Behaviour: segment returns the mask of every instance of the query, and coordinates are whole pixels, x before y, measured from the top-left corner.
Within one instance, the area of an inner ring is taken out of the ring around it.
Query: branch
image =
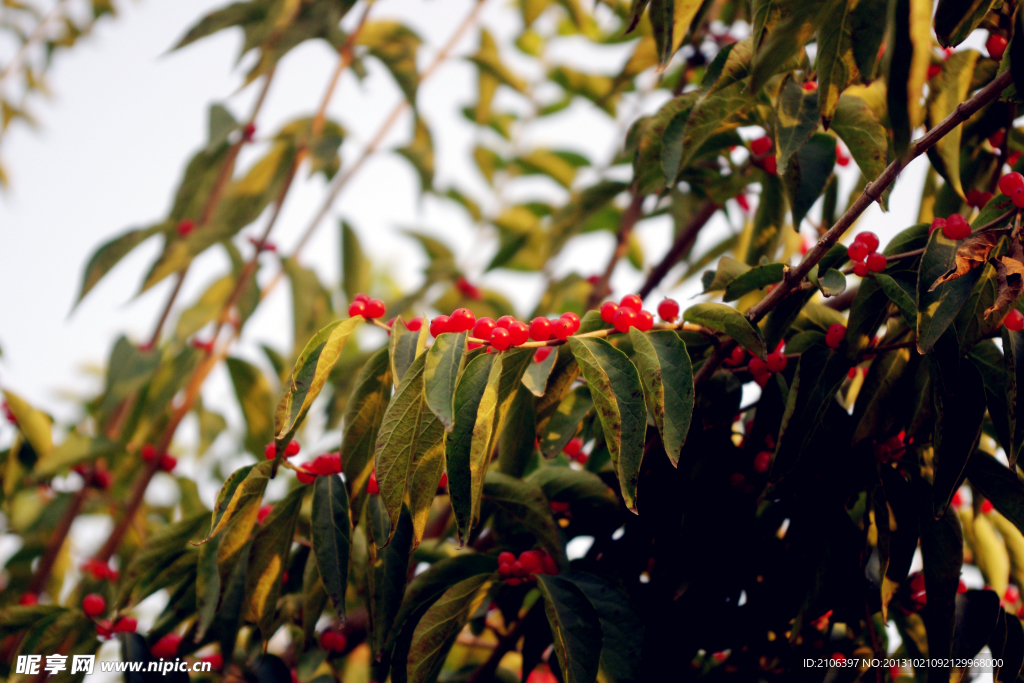
[[[642,207],[645,197],[638,189],[634,188],[630,204],[621,217],[617,235],[617,242],[604,272],[593,286],[588,299],[587,310],[595,308],[600,301],[610,293],[609,282],[613,272],[618,262],[628,252],[628,242],[634,227],[642,216]]]
[[[60,0],[40,21],[38,25],[32,31],[21,46],[18,51],[0,73],[0,84],[19,66],[29,50],[43,35],[46,27],[62,10],[65,6],[69,4],[70,0]]]
[[[89,488],[89,483],[87,479],[83,484],[81,489],[75,493],[63,515],[47,541],[46,549],[28,585],[27,592],[38,594],[45,588],[47,580],[74,521],[81,509],[88,494]]]
[[[663,279],[680,258],[689,251],[696,239],[701,229],[720,207],[710,200],[705,200],[692,217],[687,225],[680,231],[671,247],[664,257],[650,272],[647,279],[638,293],[641,299],[646,298],[651,292]]]
[[[513,623],[504,636],[502,636],[484,665],[477,669],[469,679],[469,683],[480,683],[493,680],[500,662],[505,655],[514,649],[522,633],[523,626],[530,614],[542,602],[538,600],[523,617]]]
[[[797,267],[788,270],[782,282],[761,301],[750,309],[747,314],[748,319],[755,324],[771,311],[792,290],[800,284],[811,270],[838,241],[868,207],[880,198],[885,189],[894,182],[900,171],[915,158],[925,152],[957,126],[999,95],[1012,81],[1011,73],[1007,69],[969,99],[959,104],[953,113],[913,143],[905,156],[895,160],[873,181],[867,185],[862,193],[835,224],[823,235]],[[729,343],[717,348],[701,367],[694,379],[695,387],[699,387],[720,365],[730,351],[733,344]]]

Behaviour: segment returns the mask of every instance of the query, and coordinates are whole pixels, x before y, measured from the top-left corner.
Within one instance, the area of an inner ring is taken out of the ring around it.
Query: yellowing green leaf
[[[632,327],[629,335],[634,345],[636,361],[649,406],[662,440],[667,455],[674,466],[678,465],[679,454],[686,439],[694,406],[694,388],[691,362],[685,344],[673,330],[663,330],[644,333]]]
[[[974,70],[979,55],[974,49],[954,52],[945,62],[940,73],[929,80],[929,95],[927,103],[927,122],[929,127],[934,126],[954,112],[957,106],[967,98]],[[958,125],[939,140],[928,152],[930,159],[940,161],[934,166],[961,198],[964,194],[960,176],[960,149],[963,125]]]
[[[357,43],[369,48],[370,54],[381,60],[391,73],[409,102],[415,105],[419,78],[416,62],[417,53],[422,41],[412,30],[395,21],[370,21],[363,25],[358,35]]]
[[[52,430],[52,419],[44,413],[34,408],[26,401],[16,394],[5,389],[3,394],[9,408],[17,420],[18,428],[41,460],[49,459],[53,451]]]
[[[245,449],[252,454],[262,458],[265,446],[274,440],[274,425],[273,421],[274,405],[273,395],[268,381],[259,368],[239,358],[228,358],[226,362],[239,404],[246,422]]]
[[[246,612],[249,618],[258,623],[265,644],[273,634],[272,627],[277,611],[277,600],[294,538],[295,528],[306,487],[299,487],[291,491],[285,498],[274,505],[273,509],[260,525],[254,539],[246,574]]]
[[[444,426],[446,432],[450,432],[454,426],[455,390],[466,363],[467,346],[466,341],[468,333],[464,332],[456,334],[441,334],[428,349],[424,374],[424,391],[427,405]]]
[[[491,587],[494,580],[494,574],[480,574],[463,580],[446,590],[441,596],[426,612],[416,627],[406,665],[409,683],[424,683],[435,680],[454,641],[473,613],[479,608]]]
[[[717,303],[704,303],[695,305],[687,309],[683,315],[684,321],[696,323],[731,337],[753,354],[763,359],[766,354],[765,345],[759,329],[751,324],[746,317],[730,306]]]
[[[562,576],[537,576],[537,585],[543,597],[545,611],[554,641],[554,650],[566,683],[589,683],[597,678],[601,653],[602,633],[599,615],[585,593],[575,584]]]

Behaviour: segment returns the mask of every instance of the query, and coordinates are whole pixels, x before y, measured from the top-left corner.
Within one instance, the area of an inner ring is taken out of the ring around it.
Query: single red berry
[[[506,551],[499,554],[498,559],[499,566],[506,565],[511,565],[516,559],[515,553],[510,552]]]
[[[770,150],[772,146],[772,141],[770,137],[764,136],[750,141],[750,149],[753,154],[757,156],[761,156]]]
[[[947,225],[946,219],[942,218],[935,218],[932,222],[929,229],[929,235],[936,230],[945,230]]]
[[[468,298],[475,300],[480,300],[483,298],[481,290],[474,285],[468,282],[465,277],[461,276],[456,278],[455,283],[456,288],[464,295]]]
[[[449,331],[449,324],[450,320],[449,316],[441,315],[434,318],[431,322],[429,328],[429,332],[433,337],[437,337],[441,334]]]
[[[1024,330],[1024,315],[1017,309],[1011,309],[1003,320],[1003,324],[1009,331],[1018,332]]]
[[[113,632],[113,625],[111,621],[104,619],[96,622],[95,624],[97,636],[101,638],[109,638]]]
[[[471,335],[472,337],[486,341],[490,339],[492,332],[497,326],[494,320],[488,317],[482,317],[475,322]]]
[[[583,444],[583,440],[578,437],[574,437],[564,446],[563,451],[569,458],[573,458],[582,450]]]
[[[367,303],[362,301],[356,300],[351,303],[348,310],[349,316],[352,317],[365,316],[367,307]]]
[[[1007,163],[1011,168],[1015,166],[1020,158],[1023,152],[1017,151],[1018,152],[1013,152],[1009,154],[1007,159]]]
[[[858,234],[854,240],[861,243],[867,247],[869,253],[874,252],[877,250],[880,243],[879,239],[875,233],[870,231],[866,231]]]
[[[195,229],[196,225],[194,221],[189,219],[186,219],[179,222],[176,228],[178,235],[183,238],[188,236]]]
[[[746,352],[741,346],[734,346],[730,354],[729,358],[724,361],[725,365],[732,367],[736,367],[742,364],[746,357]]]
[[[82,603],[83,610],[89,617],[94,617],[106,611],[106,603],[104,598],[100,594],[92,593],[85,596]]]
[[[810,80],[812,81],[807,81],[802,84],[802,89],[808,92],[813,92],[817,90],[818,86],[816,81]]]
[[[533,359],[535,363],[541,363],[545,361],[552,352],[552,347],[547,346],[543,347],[537,348]]]
[[[623,333],[628,332],[629,328],[636,326],[638,319],[638,314],[636,310],[625,306],[621,306],[615,315],[613,322],[616,330]]]
[[[855,262],[862,262],[869,255],[870,251],[864,243],[855,240],[847,249],[847,254],[850,259]]]
[[[580,325],[580,320],[579,316],[575,313],[571,312],[566,312],[560,315],[560,319],[564,319],[570,321],[572,328],[569,335],[574,334],[578,331]]]
[[[386,312],[386,308],[384,303],[378,299],[372,299],[366,303],[365,311],[363,314],[366,318],[373,319],[380,319]]]
[[[1010,196],[1013,203],[1018,209],[1024,207],[1024,187],[1015,192]]]
[[[296,455],[300,452],[301,448],[300,444],[296,441],[292,440],[287,445],[285,449],[285,457],[292,457]]]
[[[845,338],[846,331],[846,327],[839,323],[837,323],[830,326],[826,335],[826,345],[833,349],[838,349]]]
[[[995,33],[991,33],[986,41],[985,46],[987,51],[992,59],[1000,60],[1002,57],[1008,44],[1007,39],[1003,36]]]
[[[468,308],[458,308],[451,314],[450,321],[451,331],[458,332],[468,331],[472,329],[476,320],[475,315]]]
[[[552,323],[552,332],[555,337],[560,340],[565,341],[568,337],[572,335],[572,330],[573,326],[572,321],[563,318],[559,318]]]
[[[1017,603],[1020,599],[1021,595],[1019,589],[1013,585],[1009,585],[1006,590],[1003,597],[1007,601],[1012,604]]]
[[[160,460],[160,469],[167,473],[171,472],[175,469],[177,462],[176,458],[168,454],[164,454]]]
[[[517,321],[515,317],[511,315],[503,315],[496,320],[496,326],[508,329],[511,324]]]
[[[951,505],[955,508],[959,508],[963,502],[961,493],[958,489],[954,494],[951,500]]]
[[[750,213],[750,204],[745,194],[741,193],[735,197],[735,200],[742,210],[746,213]]]
[[[836,151],[836,163],[841,167],[846,167],[851,160],[850,156],[847,154],[845,149],[837,142]]]
[[[512,576],[519,578],[524,578],[528,575],[522,564],[518,559],[510,565]]]
[[[787,359],[784,353],[777,351],[768,355],[767,358],[766,363],[768,371],[774,373],[782,372],[787,367]]]
[[[866,264],[871,272],[880,272],[884,271],[887,265],[887,259],[885,255],[876,252],[871,254],[867,257]]]
[[[678,303],[674,299],[667,298],[659,303],[657,310],[659,317],[666,322],[674,322],[678,317],[680,308]]]
[[[418,317],[416,317],[405,323],[407,330],[416,332],[422,329],[423,319]]]
[[[557,515],[566,513],[569,509],[571,505],[567,502],[561,501],[550,501],[550,508],[552,512]]]
[[[1006,133],[1005,129],[1000,129],[991,135],[988,139],[989,144],[995,149],[1001,149],[1006,137]]]
[[[511,344],[511,336],[508,330],[501,328],[495,328],[492,333],[490,340],[491,347],[498,351],[502,351],[508,348]]]
[[[942,66],[939,64],[929,64],[927,72],[927,79],[930,80],[942,72]]]
[[[113,631],[118,632],[131,633],[136,631],[137,627],[137,620],[132,617],[122,617],[116,621],[113,626]]]
[[[1002,176],[998,183],[999,191],[1008,196],[1011,196],[1024,188],[1024,175],[1017,172],[1011,172]]]
[[[273,460],[276,456],[276,444],[272,442],[265,447],[265,459],[269,460]]]
[[[258,510],[257,517],[257,523],[261,524],[264,520],[273,510],[274,505],[269,504],[261,506]]]
[[[770,155],[764,159],[764,169],[771,175],[777,175],[777,160],[775,155]]]
[[[753,374],[757,375],[769,373],[767,362],[755,356],[751,358],[747,366],[749,371]]]
[[[370,301],[370,295],[363,293],[358,293],[353,297],[353,301],[359,301],[365,303]]]
[[[315,480],[317,475],[309,471],[303,467],[295,473],[299,482],[305,485],[312,484]]]
[[[518,346],[526,343],[529,339],[529,326],[525,323],[521,321],[512,321],[506,329],[508,330],[511,342],[511,346]]]
[[[608,324],[613,324],[614,317],[619,308],[618,304],[610,301],[602,304],[600,311],[600,315],[603,321]]]
[[[768,470],[771,463],[772,453],[768,451],[761,451],[754,457],[753,468],[757,473],[762,473]]]
[[[215,653],[202,657],[200,661],[210,663],[212,670],[221,670],[223,667],[223,657],[221,653]]]
[[[990,514],[994,509],[993,504],[987,499],[981,502],[980,510],[982,514]]]
[[[21,595],[19,599],[19,605],[26,606],[33,606],[38,604],[39,600],[38,595],[35,593],[28,592]]]
[[[448,476],[446,471],[443,471],[440,479],[438,485],[438,491],[441,492],[447,490],[448,482]]]
[[[250,122],[244,126],[242,133],[243,133],[243,140],[247,143],[253,142],[256,129],[255,123]]]
[[[160,659],[168,659],[176,656],[182,639],[182,637],[176,633],[171,633],[164,636],[153,645],[150,651],[153,657]]]
[[[957,594],[967,593],[968,589],[965,583],[961,579],[958,583]],[[893,677],[896,678],[896,676]]]
[[[853,270],[854,274],[860,277],[866,277],[869,272],[869,268],[865,262],[859,262],[854,264],[854,268]]]
[[[530,338],[535,341],[547,341],[551,336],[551,331],[552,325],[549,319],[542,317],[537,317],[530,322],[529,331]]]
[[[652,313],[642,309],[637,315],[637,321],[636,326],[640,331],[645,332],[651,330],[654,324],[654,317]]]
[[[874,456],[879,463],[885,464],[891,461],[892,457],[892,452],[889,446],[885,443],[884,443],[874,445]]]
[[[347,646],[347,638],[342,634],[332,631],[327,631],[321,634],[320,641],[320,647],[331,652],[341,652],[345,650]]]
[[[554,559],[547,552],[539,551],[541,557],[543,572],[548,575],[557,575],[559,572],[558,566]]]
[[[91,574],[93,578],[100,581],[106,579],[108,576],[108,566],[104,563],[94,558],[86,561],[81,567],[82,571]]]
[[[543,569],[543,564],[541,558],[537,552],[531,550],[522,552],[518,559],[526,574],[531,574],[542,573]]]
[[[93,477],[93,484],[96,489],[101,490],[107,490],[110,488],[112,481],[112,476],[110,472],[105,470],[95,470]]]
[[[641,298],[635,294],[628,294],[623,296],[619,303],[620,307],[626,307],[638,312],[642,309],[643,303]]]
[[[377,480],[375,473],[375,470],[372,470],[369,479],[367,489],[368,493],[375,495],[379,493],[379,488]]]
[[[971,229],[969,224],[963,216],[957,213],[949,216],[946,220],[946,224],[943,228],[943,235],[950,240],[962,240],[971,235]]]
[[[150,444],[144,444],[140,451],[141,456],[144,461],[149,462],[156,458],[156,450],[154,446]]]
[[[507,563],[503,564],[499,564],[498,569],[498,575],[504,580],[508,580],[511,576],[511,564],[514,560],[514,554],[513,556],[513,560],[511,560]]]

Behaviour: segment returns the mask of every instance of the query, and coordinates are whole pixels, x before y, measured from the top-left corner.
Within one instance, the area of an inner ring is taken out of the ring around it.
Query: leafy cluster
[[[418,35],[347,0],[245,0],[212,12],[184,34],[179,48],[224,29],[241,28],[252,67],[244,78],[263,91],[248,118],[211,106],[208,144],[189,159],[166,219],[101,245],[86,266],[80,300],[124,257],[150,238],[163,243],[141,286],[177,279],[151,340],[114,342],[102,391],[85,405],[82,422],[56,431],[49,416],[5,389],[14,440],[1,452],[4,519],[22,544],[4,566],[0,635],[5,675],[18,653],[88,654],[116,636],[124,659],[203,658],[217,665],[210,679],[452,681],[790,680],[796,674],[848,680],[948,680],[951,667],[989,647],[1003,680],[1017,680],[1024,662],[1020,588],[1024,587],[1024,487],[1016,466],[1024,435],[1024,324],[1020,180],[1001,184],[1007,166],[1021,168],[1024,130],[1013,125],[1024,79],[1023,16],[1013,3],[910,0],[661,0],[600,3],[591,11],[574,0],[523,0],[515,49],[541,73],[531,81],[510,66],[493,34],[480,27],[474,55],[479,98],[462,112],[480,131],[473,156],[487,191],[481,196],[435,183],[433,138],[415,96],[437,63],[422,69]],[[356,228],[341,221],[341,284],[329,287],[298,259],[302,247],[377,142],[342,167],[345,127],[323,116],[340,72],[366,76],[368,59],[383,63],[404,98],[377,138],[410,106],[410,142],[392,151],[410,161],[423,192],[461,205],[493,247],[486,271],[521,271],[545,283],[530,318],[573,314],[555,336],[491,344],[471,320],[515,315],[505,296],[477,285],[443,238],[412,231],[428,262],[417,289],[403,293],[366,261]],[[651,83],[665,104],[628,124],[620,150],[605,165],[571,150],[526,147],[524,131],[581,103],[612,120]],[[339,61],[318,111],[257,137],[256,120],[280,59],[309,39],[329,44]],[[202,402],[204,380],[223,361],[246,425],[230,459],[213,463],[220,490],[211,508],[176,458],[202,458],[216,439],[230,439],[226,417]],[[873,233],[839,244],[870,204],[912,200],[895,182],[904,165],[924,154],[929,162],[917,222],[881,246]],[[282,276],[291,284],[293,349],[261,347],[270,372],[236,352],[246,323]],[[331,181],[323,205],[296,248],[286,257],[269,240],[282,205],[304,168]],[[616,245],[603,272],[554,277],[553,260],[590,232],[613,233]],[[629,44],[630,56],[615,73],[585,72],[551,60],[552,46],[574,41],[596,48]],[[163,329],[194,259],[223,248],[232,267]],[[71,566],[68,533],[77,517],[100,514],[112,519],[113,532],[79,573]],[[671,277],[701,284],[702,300],[685,308],[663,301],[661,320],[624,313]],[[673,245],[649,263],[634,228],[662,216],[674,222]],[[646,276],[639,294],[599,307],[622,260]],[[892,655],[931,666],[808,670],[804,660],[845,661]],[[172,506],[146,502],[145,491],[157,476],[175,482],[180,497]],[[719,213],[738,225],[698,253],[697,237]],[[852,194],[841,198],[839,179],[852,159],[860,175]],[[140,629],[143,602],[159,593],[167,605]],[[989,34],[987,55],[960,45],[978,29]],[[191,452],[174,437],[186,420],[200,436]],[[262,151],[248,170],[235,171],[244,144]],[[322,439],[337,446],[315,458],[297,445]],[[464,327],[424,316],[459,309]],[[453,34],[452,45],[477,16],[479,3]],[[261,268],[277,266],[279,277],[256,279]]]

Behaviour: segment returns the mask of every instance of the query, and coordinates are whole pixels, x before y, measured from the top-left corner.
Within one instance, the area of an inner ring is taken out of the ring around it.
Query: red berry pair
[[[1010,310],[1004,318],[1002,323],[1009,331],[1018,332],[1024,330],[1024,315],[1016,308]]]
[[[748,369],[751,373],[756,383],[763,388],[767,382],[771,374],[784,371],[788,364],[788,360],[782,350],[781,347],[774,352],[767,355],[766,360],[762,360],[757,357],[752,357],[748,365]]]
[[[418,317],[414,317],[410,321],[402,321],[408,331],[417,332],[422,328],[423,319]],[[388,331],[389,337],[391,332],[390,330],[399,319],[397,316],[387,321]]]
[[[362,316],[366,319],[377,319],[383,317],[386,312],[386,308],[383,302],[378,299],[371,299],[368,295],[360,293],[355,296],[348,310],[350,317]]]
[[[878,253],[879,239],[875,233],[868,231],[857,235],[854,241],[848,248],[847,252],[848,256],[854,263],[854,273],[861,277],[867,276],[869,272],[882,272],[887,264],[887,258],[882,254]]]
[[[966,193],[965,199],[968,206],[979,209],[983,208],[994,196],[992,193],[973,189]]]
[[[971,226],[961,214],[953,214],[946,218],[937,218],[933,220],[928,233],[930,234],[939,228],[947,239],[957,241],[965,239],[971,235]]]
[[[581,465],[585,465],[589,455],[582,450],[584,444],[582,439],[578,437],[574,437],[565,445],[562,452],[571,460],[574,460]]]
[[[1011,200],[1018,209],[1024,207],[1024,176],[1017,172],[1011,172],[1002,176],[999,181],[998,186],[1001,193],[1011,198]]]
[[[319,455],[312,461],[301,466],[297,473],[297,477],[301,483],[306,484],[312,483],[317,476],[326,476],[338,474],[342,472],[342,465],[340,452],[333,452]]]
[[[289,458],[295,456],[300,452],[301,448],[300,444],[296,441],[289,441],[285,449],[284,457]],[[270,442],[265,448],[265,458],[268,460],[273,460],[276,456],[276,442]]]
[[[522,552],[517,559],[514,553],[506,551],[501,553],[498,558],[499,565],[498,570],[499,575],[509,586],[516,586],[524,582],[534,581],[534,574],[541,574],[554,575],[558,574],[558,567],[554,560],[544,550],[530,550]]]
[[[95,580],[100,581],[106,580],[117,581],[119,577],[118,571],[111,568],[105,563],[95,559],[89,559],[82,565],[81,570],[92,575]]]
[[[171,472],[175,469],[177,462],[176,458],[168,454],[159,454],[152,444],[144,444],[140,451],[142,459],[147,462],[159,461],[159,469],[166,472]]]
[[[826,334],[826,345],[833,350],[838,349],[844,340],[846,333],[846,327],[841,324],[837,323],[830,326]]]

